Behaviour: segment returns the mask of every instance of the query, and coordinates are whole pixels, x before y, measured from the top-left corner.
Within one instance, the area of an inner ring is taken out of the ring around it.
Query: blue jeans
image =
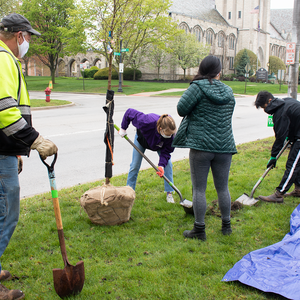
[[[0,155],[0,258],[5,250],[8,244],[18,222],[20,210],[20,191],[18,173],[18,160],[16,156],[10,156]],[[0,263],[0,272],[2,267]]]
[[[131,162],[127,180],[127,185],[131,187],[135,190],[138,173],[139,172],[143,157],[140,155],[136,149],[133,149],[132,162]],[[164,169],[164,174],[173,184],[173,176],[172,163],[170,158],[167,165]],[[134,144],[142,151],[140,152],[144,153],[146,149],[140,145],[140,144],[137,140],[137,134],[135,135]],[[164,180],[165,193],[166,192],[172,192],[174,191],[172,187]],[[158,155],[160,155],[160,151],[158,149]]]

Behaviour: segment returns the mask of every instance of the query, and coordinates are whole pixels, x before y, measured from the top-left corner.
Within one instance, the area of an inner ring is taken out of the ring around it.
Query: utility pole
[[[293,19],[292,37],[292,41],[296,43],[295,56],[295,63],[289,67],[289,77],[288,92],[288,96],[293,97],[291,98],[297,99],[298,80],[299,72],[299,61],[300,39],[300,21],[299,17],[300,13],[300,0],[294,0]]]

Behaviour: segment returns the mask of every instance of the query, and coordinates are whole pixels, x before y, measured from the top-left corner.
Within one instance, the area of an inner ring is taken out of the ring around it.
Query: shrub
[[[250,82],[256,82],[256,76],[255,75],[250,77],[249,78]]]
[[[242,49],[244,50],[240,50],[235,57],[234,62],[234,67],[237,72],[237,75],[242,76],[245,72],[244,68],[248,61],[249,62],[251,66],[250,75],[251,76],[254,72],[256,69],[257,61],[257,57],[255,53],[250,50],[246,49]],[[258,66],[260,66],[260,62],[258,59]]]
[[[236,76],[235,74],[226,74],[228,75],[224,74],[226,75],[221,76],[221,80],[228,81],[233,81]]]
[[[240,76],[236,78],[239,80],[237,81],[245,81],[245,76]]]
[[[109,69],[108,67],[106,68],[100,69],[95,73],[93,77],[94,77],[95,80],[104,80],[108,79],[108,73]],[[112,71],[112,77],[111,79],[117,80],[118,78],[118,74],[113,68]]]
[[[92,68],[86,69],[84,71],[84,78],[93,78],[94,74],[99,70],[99,68],[95,66],[90,67]]]
[[[273,73],[277,74],[278,72],[278,70],[286,70],[286,67],[284,63],[279,57],[273,56],[269,56],[269,73]]]
[[[141,78],[142,76],[142,72],[140,70],[136,69],[135,70],[131,68],[125,68],[123,74],[123,79],[126,80],[135,80],[133,79],[137,80]],[[134,76],[134,71],[135,73],[135,79]]]

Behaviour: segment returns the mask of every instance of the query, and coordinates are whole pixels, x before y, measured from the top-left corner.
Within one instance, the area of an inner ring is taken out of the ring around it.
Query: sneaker
[[[173,198],[172,193],[167,193],[167,195],[166,199],[168,203],[175,203],[175,202]]]

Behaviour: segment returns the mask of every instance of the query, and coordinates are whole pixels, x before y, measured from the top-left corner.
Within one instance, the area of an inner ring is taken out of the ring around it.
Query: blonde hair
[[[160,127],[163,130],[169,129],[170,131],[175,132],[176,130],[176,124],[173,118],[167,114],[162,114],[164,115],[161,115],[157,122],[157,131],[160,132]]]

